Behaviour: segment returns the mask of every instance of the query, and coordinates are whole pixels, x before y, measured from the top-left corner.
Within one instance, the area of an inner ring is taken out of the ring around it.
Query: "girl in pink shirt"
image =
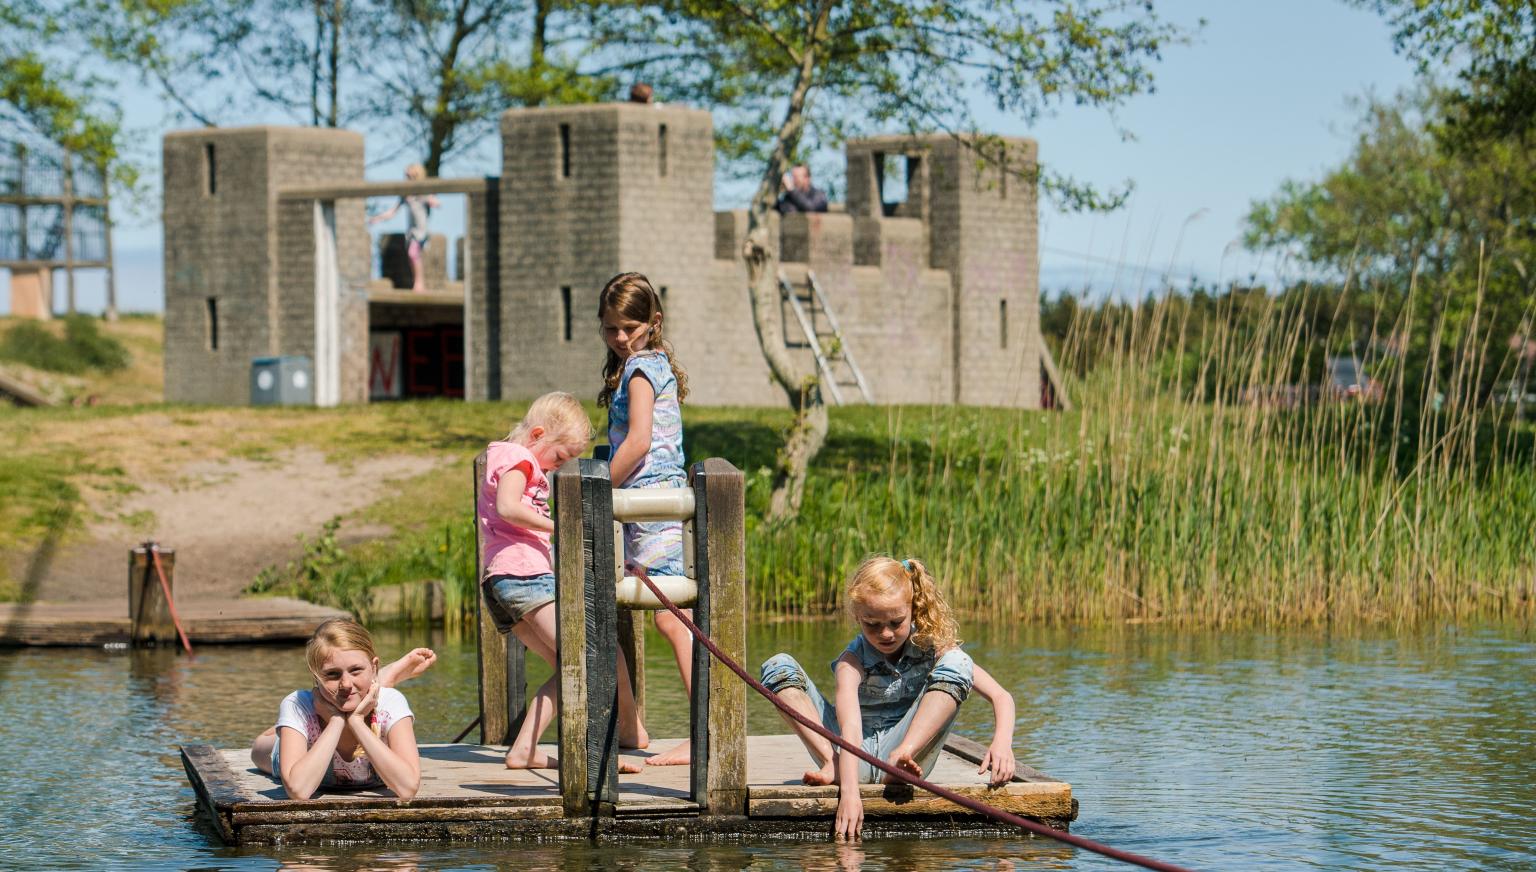
[[[566,392],[552,392],[535,400],[523,419],[504,440],[488,445],[485,479],[481,482],[477,504],[485,570],[482,588],[485,604],[501,633],[512,632],[523,644],[555,668],[556,673],[539,688],[505,759],[507,768],[556,768],[556,759],[538,750],[538,740],[554,717],[557,696],[555,580],[551,536],[555,529],[549,506],[550,485],[547,474],[583,452],[591,437],[591,424],[579,401]]]

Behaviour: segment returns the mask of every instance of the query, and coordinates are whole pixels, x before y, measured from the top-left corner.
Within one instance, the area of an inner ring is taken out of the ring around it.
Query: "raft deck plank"
[[[306,640],[321,621],[348,616],[347,612],[290,598],[262,598],[178,601],[177,609],[192,644],[234,644]],[[0,603],[0,646],[95,646],[129,642],[130,622],[125,603],[75,602]]]
[[[247,749],[218,750],[202,744],[183,748],[183,762],[200,802],[227,843],[296,843],[350,839],[561,838],[651,838],[671,836],[751,835],[803,837],[826,831],[835,813],[837,788],[805,786],[798,779],[811,762],[794,735],[748,737],[747,816],[701,816],[690,795],[688,766],[647,767],[639,774],[621,774],[614,816],[601,822],[563,817],[557,772],[550,770],[506,770],[501,748],[478,745],[422,745],[422,786],[415,800],[401,802],[386,790],[327,792],[309,800],[287,800],[279,783],[252,767]],[[930,780],[995,806],[1063,828],[1076,814],[1070,786],[1032,770],[1001,788],[989,788],[976,772],[975,744],[957,738],[942,753]],[[924,791],[867,784],[862,789],[871,834],[995,830],[1000,826]],[[681,740],[655,740],[649,752],[625,752],[637,760]]]

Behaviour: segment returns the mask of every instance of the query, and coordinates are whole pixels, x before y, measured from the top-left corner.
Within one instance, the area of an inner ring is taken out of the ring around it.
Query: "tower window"
[[[217,182],[215,146],[213,143],[206,143],[204,149],[206,185],[206,193],[210,196],[215,195]]]
[[[562,333],[564,342],[569,342],[573,339],[572,328],[572,287],[563,285],[560,289],[562,312]]]
[[[665,124],[661,124],[658,129],[658,165],[659,175],[663,177],[667,176],[668,170],[667,127]]]
[[[208,350],[213,351],[218,350],[219,344],[217,301],[216,297],[208,297],[205,301],[205,325],[207,345]]]
[[[559,127],[560,149],[561,178],[571,178],[571,132],[569,124],[561,124]]]
[[[1007,299],[999,300],[1000,349],[1007,349],[1008,345]]]

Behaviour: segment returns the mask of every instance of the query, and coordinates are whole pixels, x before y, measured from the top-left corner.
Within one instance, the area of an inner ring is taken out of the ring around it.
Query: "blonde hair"
[[[325,620],[317,627],[306,645],[306,658],[311,672],[318,676],[328,653],[335,650],[355,650],[366,654],[370,662],[377,659],[370,633],[361,625],[347,617]]]
[[[608,312],[615,312],[624,319],[653,325],[646,348],[662,350],[666,354],[677,385],[678,402],[682,403],[688,395],[687,375],[679,363],[672,347],[662,336],[663,325],[659,320],[663,315],[660,297],[645,276],[636,272],[626,272],[615,276],[607,282],[600,294],[598,312],[599,320]],[[609,348],[602,371],[604,385],[598,397],[599,406],[607,407],[618,388],[624,362]]]
[[[530,434],[535,427],[544,428],[543,440],[582,449],[591,438],[592,428],[589,418],[578,400],[571,393],[557,391],[544,394],[532,403],[523,418],[509,433],[506,441],[527,445]]]
[[[911,604],[913,627],[911,638],[915,645],[937,655],[959,645],[958,627],[951,610],[926,567],[919,560],[911,558],[900,561],[884,555],[867,558],[854,572],[847,583],[846,597],[850,608],[855,604],[863,605],[876,598],[897,594],[905,596]]]
[[[417,163],[412,163],[406,167],[405,175],[408,180],[421,180],[426,178],[426,170],[423,164]]]

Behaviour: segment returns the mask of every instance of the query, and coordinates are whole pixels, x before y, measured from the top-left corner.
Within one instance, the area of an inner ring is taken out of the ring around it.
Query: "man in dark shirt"
[[[786,173],[781,183],[782,190],[776,206],[780,213],[802,212],[828,212],[828,202],[826,194],[812,185],[809,168],[804,165],[797,165],[790,172]]]

